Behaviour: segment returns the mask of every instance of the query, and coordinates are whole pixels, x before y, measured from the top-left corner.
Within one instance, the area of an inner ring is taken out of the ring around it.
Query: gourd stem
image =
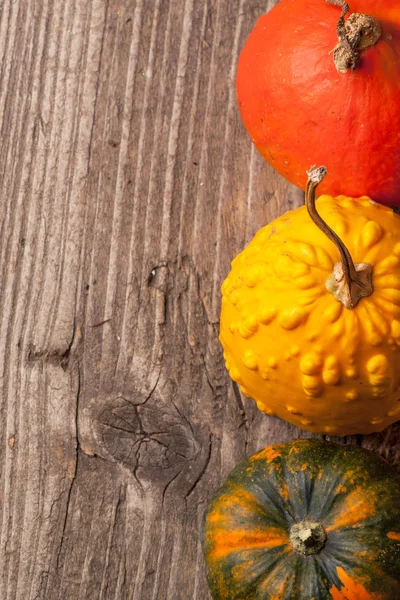
[[[341,45],[351,52],[354,52],[354,49],[347,38],[345,26],[345,22],[344,18],[350,10],[349,6],[345,0],[325,0],[329,3],[337,6],[341,8],[342,12],[337,24],[337,33],[338,39]]]
[[[308,178],[306,189],[306,204],[310,217],[323,233],[335,244],[338,249],[343,267],[344,277],[349,288],[351,288],[351,283],[357,279],[357,275],[354,264],[349,251],[339,237],[327,224],[321,217],[317,211],[315,202],[316,198],[316,189],[327,173],[326,167],[323,166],[318,168],[314,166],[307,172]]]
[[[307,172],[308,178],[305,195],[305,202],[309,215],[313,221],[319,228],[336,246],[339,251],[341,262],[339,270],[336,265],[333,277],[335,280],[329,288],[329,279],[327,285],[328,288],[346,308],[354,308],[362,297],[371,295],[373,291],[372,280],[372,268],[369,264],[363,263],[359,265],[355,265],[348,249],[339,237],[328,225],[317,212],[315,200],[315,193],[318,186],[327,174],[327,170],[325,166],[317,167],[314,166]],[[340,285],[341,290],[337,290]]]
[[[342,73],[346,73],[349,69],[356,70],[360,60],[360,51],[372,46],[378,41],[381,36],[381,28],[378,22],[371,16],[359,13],[352,13],[345,22],[345,16],[350,10],[349,6],[345,0],[325,0],[329,3],[341,8],[342,12],[337,24],[337,35],[339,44],[334,50],[333,57],[337,70]]]
[[[323,549],[327,540],[327,534],[322,524],[318,522],[304,520],[292,526],[289,532],[289,540],[292,547],[297,553],[307,556],[316,555]]]

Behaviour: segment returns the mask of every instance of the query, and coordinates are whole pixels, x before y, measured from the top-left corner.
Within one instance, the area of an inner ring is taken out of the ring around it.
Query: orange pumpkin
[[[315,162],[329,165],[329,174],[319,191],[334,196],[342,194],[353,197],[367,195],[382,203],[394,205],[400,203],[400,85],[400,6],[397,0],[351,0],[351,13],[339,29],[339,36],[344,40],[338,45],[337,25],[341,12],[334,4],[346,5],[340,0],[281,0],[270,12],[259,19],[241,53],[237,73],[237,96],[243,122],[259,152],[280,173],[296,185],[304,189],[306,184],[305,170]],[[372,46],[364,49],[368,26],[357,12],[374,18],[378,38],[371,36]],[[346,64],[346,43],[354,44],[353,65],[350,58]],[[343,173],[344,159],[347,167]]]

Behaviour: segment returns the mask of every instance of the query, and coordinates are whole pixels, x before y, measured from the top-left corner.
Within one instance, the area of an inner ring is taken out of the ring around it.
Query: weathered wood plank
[[[2,210],[0,216],[0,409],[3,423],[0,453],[0,598],[7,600],[69,599],[134,600],[202,600],[208,596],[198,534],[206,501],[236,462],[266,444],[308,435],[281,421],[261,415],[228,378],[217,339],[221,283],[232,259],[261,225],[302,202],[302,196],[263,163],[244,132],[236,107],[234,83],[238,53],[257,17],[275,2],[256,0],[85,0],[2,0],[0,18],[0,120],[2,136],[0,159]],[[361,441],[398,465],[399,427]]]

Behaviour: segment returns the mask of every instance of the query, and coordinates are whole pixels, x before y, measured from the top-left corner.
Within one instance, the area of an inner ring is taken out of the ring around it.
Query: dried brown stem
[[[350,9],[348,4],[343,0],[325,0],[329,3],[341,8],[342,12],[337,25],[337,33],[339,44],[334,51],[334,62],[339,72],[346,73],[349,69],[356,70],[360,60],[360,51],[372,46],[378,41],[381,36],[381,28],[379,24],[373,17],[359,13],[353,13],[345,20],[346,15]]]
[[[327,287],[345,307],[351,309],[355,307],[362,298],[371,295],[373,291],[372,278],[372,266],[366,263],[362,263],[355,265],[347,248],[339,237],[327,224],[321,217],[317,211],[315,201],[315,195],[316,189],[327,173],[326,167],[322,166],[318,168],[314,166],[307,172],[308,178],[305,199],[308,212],[312,220],[319,228],[336,246],[340,255],[341,262],[336,265],[332,275],[327,283]]]

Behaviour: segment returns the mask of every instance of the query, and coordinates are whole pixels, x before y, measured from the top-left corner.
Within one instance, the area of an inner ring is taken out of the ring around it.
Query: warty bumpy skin
[[[220,336],[227,368],[232,379],[238,383],[243,393],[256,401],[259,409],[267,414],[278,416],[304,429],[325,434],[344,435],[379,431],[400,418],[400,218],[390,209],[376,203],[366,197],[358,198],[322,196],[316,201],[319,213],[345,243],[356,263],[369,263],[372,267],[374,292],[352,309],[345,309],[326,287],[339,258],[337,249],[311,221],[305,207],[290,211],[261,229],[243,252],[234,259],[231,272],[223,284]]]

